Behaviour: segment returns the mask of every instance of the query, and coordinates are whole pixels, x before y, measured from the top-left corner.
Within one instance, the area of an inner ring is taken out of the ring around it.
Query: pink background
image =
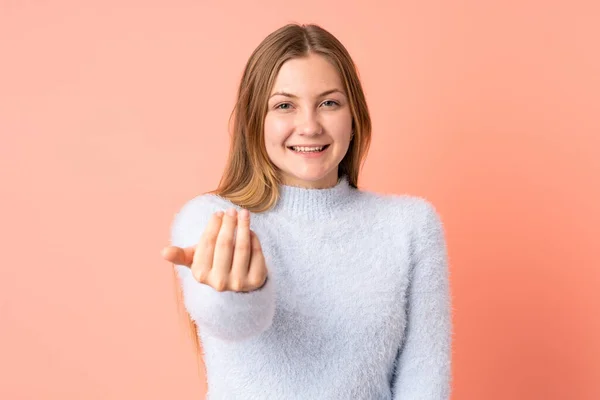
[[[266,34],[288,22],[318,22],[344,42],[359,66],[374,122],[374,141],[361,181],[365,189],[425,196],[437,206],[446,224],[450,257],[454,315],[453,400],[545,399],[600,399],[600,275],[599,271],[600,197],[600,6],[595,1],[404,1],[400,2],[146,1],[0,1],[0,174],[2,262],[0,266],[0,399],[201,399],[206,387],[197,373],[192,346],[177,311],[170,266],[160,258],[174,213],[188,198],[215,187],[225,162],[228,145],[227,122],[244,62]]]

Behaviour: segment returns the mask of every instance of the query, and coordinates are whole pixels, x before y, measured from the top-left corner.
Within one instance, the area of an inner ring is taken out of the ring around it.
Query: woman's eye
[[[338,105],[338,103],[336,101],[328,100],[329,101],[325,101],[321,104],[327,107],[330,107]]]
[[[274,108],[279,109],[286,110],[290,108],[291,106],[291,104],[287,103],[282,103],[278,105]]]

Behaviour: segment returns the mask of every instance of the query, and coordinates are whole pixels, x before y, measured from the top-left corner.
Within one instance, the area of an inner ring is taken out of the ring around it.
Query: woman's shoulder
[[[409,225],[415,230],[430,229],[441,224],[441,216],[437,208],[431,200],[423,196],[408,194],[380,193],[372,191],[361,190],[361,194],[367,206],[374,212],[396,223],[400,223],[404,225]]]
[[[209,215],[215,212],[236,206],[229,201],[213,193],[201,193],[185,201],[180,207],[177,214],[183,214],[187,216],[199,215]]]

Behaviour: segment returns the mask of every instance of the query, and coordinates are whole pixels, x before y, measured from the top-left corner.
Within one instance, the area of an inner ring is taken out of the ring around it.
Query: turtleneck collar
[[[335,186],[323,189],[305,188],[287,185],[279,185],[280,198],[273,209],[274,212],[279,212],[298,217],[304,217],[308,219],[323,218],[328,218],[333,216],[339,212],[344,210],[344,205],[349,201],[351,196],[356,190],[349,183],[347,177],[343,176],[338,181]]]

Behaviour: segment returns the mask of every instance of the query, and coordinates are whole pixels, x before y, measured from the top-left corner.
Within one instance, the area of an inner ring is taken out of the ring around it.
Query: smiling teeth
[[[318,152],[323,150],[324,146],[318,147],[298,147],[294,146],[291,148],[295,151],[302,152]]]

